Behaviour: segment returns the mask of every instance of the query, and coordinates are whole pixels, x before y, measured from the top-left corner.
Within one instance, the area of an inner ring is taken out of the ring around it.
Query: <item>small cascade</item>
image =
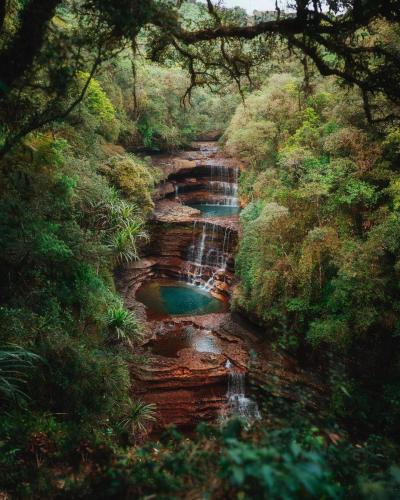
[[[231,416],[236,416],[244,420],[248,425],[261,418],[257,403],[246,395],[245,386],[245,373],[237,370],[228,359],[225,365],[228,371],[228,390],[226,395],[228,402],[228,414]]]
[[[216,143],[197,143],[195,151],[181,153],[176,157],[158,159],[168,182],[157,191],[156,208],[154,212],[152,237],[143,259],[131,273],[130,267],[123,284],[129,292],[135,287],[135,298],[144,305],[149,329],[153,335],[142,347],[149,353],[149,365],[133,373],[138,382],[134,387],[147,403],[156,403],[160,429],[170,424],[190,430],[201,421],[213,421],[217,418],[241,417],[248,426],[261,417],[257,405],[246,393],[246,374],[242,371],[249,358],[245,341],[240,337],[241,326],[233,327],[229,313],[229,301],[233,279],[233,253],[237,244],[238,218],[240,207],[238,192],[239,162],[222,156]]]
[[[207,224],[203,224],[202,229],[200,236],[196,239],[196,229],[197,221],[195,221],[193,227],[193,240],[192,244],[189,248],[188,255],[188,262],[186,271],[187,277],[187,281],[192,284],[197,286],[201,284],[202,278],[202,273],[205,249],[205,245],[207,232]]]
[[[209,192],[214,195],[222,196],[215,204],[234,207],[239,207],[238,192],[238,184],[239,168],[230,168],[218,165],[213,165],[211,168],[211,179],[209,182]]]
[[[219,149],[218,145],[219,144],[211,142],[200,143],[199,146],[199,150],[204,153],[216,153]]]
[[[193,225],[193,234],[192,243],[188,250],[187,259],[187,263],[185,271],[187,281],[208,291],[213,289],[216,276],[223,274],[226,270],[228,260],[230,256],[231,238],[232,230],[228,227],[223,227],[211,222],[201,222],[202,228],[199,235],[197,229],[199,223],[196,220]]]

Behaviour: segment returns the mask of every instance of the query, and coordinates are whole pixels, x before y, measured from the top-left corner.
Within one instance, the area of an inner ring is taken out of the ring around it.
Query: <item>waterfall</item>
[[[216,276],[220,273],[225,272],[230,254],[231,237],[232,231],[229,227],[223,227],[219,226],[214,222],[201,222],[202,228],[200,235],[197,230],[198,222],[194,220],[192,243],[189,248],[187,253],[186,278],[188,282],[194,285],[199,286],[205,290],[209,291],[213,289]],[[209,276],[208,280],[204,281],[208,274]]]
[[[245,385],[245,373],[237,370],[228,359],[225,365],[228,371],[228,390],[226,395],[228,404],[228,413],[232,416],[236,416],[244,420],[248,424],[260,419],[261,415],[256,402],[250,398],[246,396]]]
[[[204,256],[205,246],[207,231],[207,225],[205,222],[202,226],[202,230],[200,236],[196,240],[196,220],[193,226],[193,239],[192,244],[189,248],[188,256],[187,281],[194,285],[200,285],[202,280],[202,273]]]
[[[204,144],[200,144],[199,146],[199,150],[202,152],[209,153],[213,153],[218,152],[219,148],[217,144],[215,145],[209,142],[205,142]],[[212,140],[211,142],[213,142]]]
[[[203,224],[202,232],[200,238],[196,254],[194,261],[197,264],[202,265],[204,253],[205,245],[207,230],[207,224]]]
[[[211,165],[211,179],[209,182],[209,192],[214,195],[221,195],[221,199],[220,199],[214,203],[217,204],[226,206],[239,207],[238,192],[238,184],[239,168],[231,168],[219,165]]]
[[[226,282],[225,273],[230,256],[233,230],[229,227],[216,223],[211,216],[210,221],[200,220],[193,220],[192,241],[186,253],[185,264],[182,270],[182,277],[189,283],[208,291],[216,290],[216,282]],[[205,204],[239,207],[238,192],[238,183],[239,169],[218,164],[218,160],[211,158],[203,166],[204,170],[200,176],[201,191],[205,188],[204,184],[207,180],[207,188],[210,195]],[[183,199],[183,203],[187,202],[187,194],[192,191],[192,184],[198,187],[198,183],[187,182],[186,184],[175,180],[175,200],[180,202],[179,191]],[[200,145],[201,151],[208,153],[208,144]],[[222,291],[226,287],[220,286]]]

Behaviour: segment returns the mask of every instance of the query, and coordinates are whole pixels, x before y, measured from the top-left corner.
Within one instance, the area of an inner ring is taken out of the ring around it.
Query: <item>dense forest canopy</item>
[[[2,41],[0,53],[2,117],[4,123],[3,154],[17,141],[33,130],[66,116],[82,100],[91,79],[100,65],[128,46],[135,52],[142,29],[147,29],[147,50],[154,60],[174,56],[181,60],[191,76],[190,89],[195,85],[219,86],[222,76],[240,83],[244,76],[250,81],[253,65],[269,59],[278,40],[283,40],[291,49],[299,51],[312,60],[322,75],[336,75],[350,85],[357,85],[362,92],[368,120],[387,118],[391,109],[377,103],[377,117],[373,112],[372,98],[383,94],[394,104],[399,104],[398,83],[399,55],[394,45],[400,6],[396,1],[385,2],[365,1],[344,2],[330,1],[324,3],[307,1],[292,2],[289,7],[295,12],[287,15],[279,10],[269,20],[257,20],[249,25],[243,12],[217,8],[211,1],[207,2],[207,14],[190,21],[181,15],[177,5],[169,1],[132,1],[113,3],[97,1],[93,2],[31,1],[24,3],[3,0],[1,21]],[[379,22],[389,23],[384,37],[376,37]],[[77,77],[83,72],[87,73],[85,80]]]
[[[0,494],[8,498],[337,498],[399,498],[400,377],[399,334],[400,174],[400,1],[290,0],[286,8],[250,15],[240,8],[228,9],[216,1],[118,0],[0,0]],[[199,137],[218,136],[221,150],[244,164],[240,176],[241,225],[231,308],[257,325],[259,335],[270,343],[272,351],[289,353],[302,370],[318,373],[326,398],[317,412],[308,399],[277,398],[278,387],[255,387],[263,418],[251,428],[234,419],[221,427],[203,424],[188,437],[172,428],[156,442],[146,441],[148,429],[156,419],[155,408],[132,395],[132,373],[148,363],[139,349],[145,335],[144,319],[125,303],[116,286],[116,273],[140,258],[151,237],[151,221],[155,200],[167,178],[149,156],[175,153]]]

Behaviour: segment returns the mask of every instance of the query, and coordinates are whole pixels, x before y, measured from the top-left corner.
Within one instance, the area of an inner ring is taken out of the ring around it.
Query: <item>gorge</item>
[[[250,0],[2,0],[0,10],[0,499],[165,500],[398,500],[400,490],[400,0]],[[250,12],[235,3],[263,9]]]
[[[133,371],[135,397],[157,406],[157,429],[173,424],[184,430],[192,430],[201,421],[217,422],[233,415],[240,416],[248,425],[260,418],[260,412],[249,385],[250,378],[257,380],[257,367],[262,360],[270,365],[266,371],[274,382],[276,395],[293,401],[298,398],[297,385],[307,387],[314,401],[322,388],[312,380],[312,375],[303,373],[287,355],[277,353],[260,341],[254,326],[229,312],[229,303],[234,285],[234,258],[238,242],[240,201],[238,197],[238,179],[240,170],[245,167],[242,163],[220,152],[217,142],[196,142],[191,151],[183,151],[174,156],[161,155],[152,157],[152,162],[161,169],[163,177],[155,192],[155,205],[151,220],[150,241],[142,250],[142,258],[119,270],[118,277],[119,288],[128,307],[132,308],[141,319],[145,332],[140,352],[147,357],[147,364]],[[262,376],[257,385],[262,386],[265,382]]]

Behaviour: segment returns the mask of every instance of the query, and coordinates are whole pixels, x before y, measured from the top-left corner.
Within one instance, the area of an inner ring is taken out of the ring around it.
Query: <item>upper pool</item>
[[[184,282],[164,279],[147,281],[139,289],[136,295],[137,300],[143,303],[147,308],[150,316],[161,316],[170,315],[174,316],[183,315],[194,315],[216,313],[226,311],[228,307],[227,303],[217,299],[206,291]]]
[[[197,209],[201,211],[204,217],[227,217],[237,215],[240,213],[240,207],[236,206],[221,205],[203,204],[190,204],[191,207]]]

